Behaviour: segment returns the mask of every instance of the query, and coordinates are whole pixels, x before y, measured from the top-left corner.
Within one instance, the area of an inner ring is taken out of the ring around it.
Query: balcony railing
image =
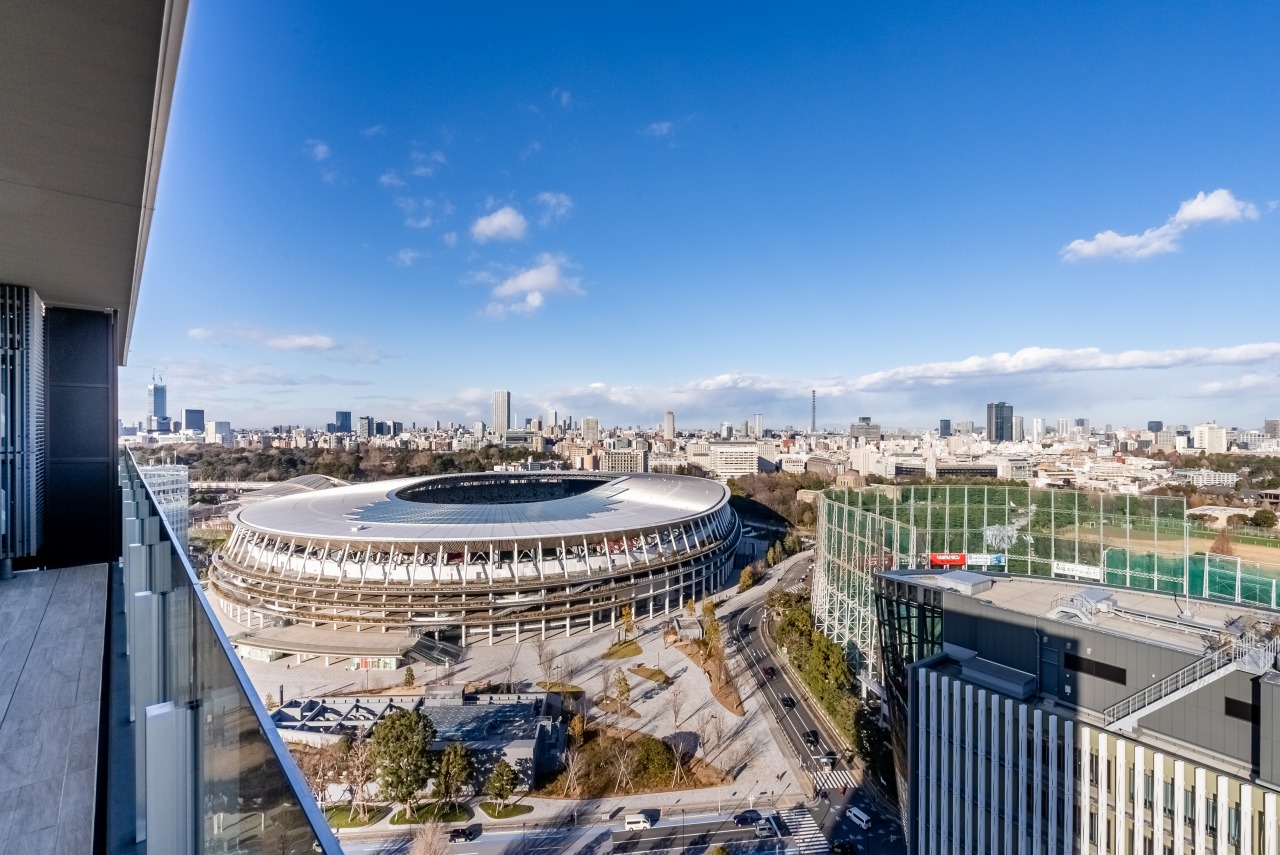
[[[121,454],[120,484],[123,516],[122,571],[129,668],[129,693],[135,763],[135,830],[148,852],[181,855],[200,853],[238,853],[270,855],[342,855],[339,845],[253,687],[207,599],[188,560],[139,475],[133,458],[126,452]]]

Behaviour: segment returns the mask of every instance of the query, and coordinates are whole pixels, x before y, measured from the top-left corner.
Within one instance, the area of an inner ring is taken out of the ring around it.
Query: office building
[[[181,423],[183,431],[193,431],[197,433],[203,433],[205,430],[205,413],[203,409],[182,409]]]
[[[166,433],[170,432],[170,418],[167,413],[167,387],[162,383],[153,382],[147,386],[148,398],[147,430],[151,432]]]
[[[675,416],[673,411],[667,411],[664,416],[663,427],[663,438],[668,441],[674,441],[676,431],[675,424]]]
[[[234,438],[229,421],[212,421],[206,423],[205,442],[211,444],[218,444],[229,447],[233,444]]]
[[[880,441],[882,436],[881,425],[872,422],[871,417],[865,416],[861,416],[858,421],[850,426],[850,437],[856,440],[860,440],[864,443]]]
[[[1022,442],[1025,438],[1025,431],[1024,416],[1012,416],[1011,441],[1016,442]]]
[[[1266,419],[1264,422],[1263,433],[1267,438],[1276,439],[1280,439],[1280,419]]]
[[[1078,418],[1074,420],[1074,427],[1078,432],[1079,436],[1084,437],[1089,437],[1091,434],[1090,420],[1086,418]]]
[[[1198,452],[1202,451],[1209,454],[1219,454],[1227,452],[1226,429],[1219,426],[1214,423],[1206,423],[1194,427],[1191,432],[1194,449]]]
[[[509,391],[501,390],[495,390],[492,394],[492,428],[500,438],[512,427],[511,414],[511,396]]]
[[[1147,422],[1147,431],[1154,433],[1158,433],[1164,430],[1164,425],[1163,421],[1157,420],[1152,420]]]
[[[939,424],[939,434],[940,438],[946,438],[951,436],[951,419],[940,419]]]
[[[352,429],[352,413],[349,411],[336,411],[334,424],[336,433],[351,433]]]
[[[186,19],[186,0],[135,0],[126,6],[53,0],[5,5],[0,13],[0,165],[0,306],[6,319],[5,358],[0,368],[5,417],[1,439],[0,601],[6,605],[4,685],[14,688],[0,726],[7,775],[0,839],[11,852],[315,852],[336,855],[341,849],[238,662],[192,567],[130,455],[117,445],[117,374],[131,343]],[[168,430],[167,399],[152,388],[145,418],[157,430]],[[6,578],[12,569],[43,569]],[[46,412],[57,435],[45,431]]]
[[[1056,433],[1059,438],[1066,438],[1069,434],[1069,420],[1061,418],[1057,420]]]
[[[168,524],[176,545],[185,553],[188,547],[189,509],[189,469],[184,465],[137,466],[137,471],[154,500],[158,511]]]
[[[1033,419],[1032,434],[1031,438],[1034,443],[1039,443],[1044,440],[1046,433],[1045,421],[1042,417]]]
[[[1003,402],[988,403],[987,407],[986,440],[993,443],[1013,441],[1013,406]]]
[[[376,420],[370,416],[363,416],[358,418],[356,436],[362,439],[370,439],[375,435],[376,427]]]
[[[954,435],[963,436],[970,436],[974,433],[975,423],[972,421],[960,421],[955,423]]]
[[[733,426],[727,421],[721,423],[720,436],[723,439],[728,440],[733,438]]]
[[[763,438],[764,434],[764,430],[763,413],[756,413],[753,417],[753,436],[757,439]]]
[[[600,442],[600,433],[599,420],[596,418],[589,417],[583,419],[582,426],[582,434],[584,443],[589,446],[594,446]]]

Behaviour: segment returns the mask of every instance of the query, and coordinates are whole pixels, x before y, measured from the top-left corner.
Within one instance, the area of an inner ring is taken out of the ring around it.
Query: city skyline
[[[326,421],[335,405],[413,420],[477,421],[490,414],[492,388],[524,389],[512,412],[590,412],[608,423],[653,423],[673,408],[687,424],[735,423],[763,410],[771,423],[806,425],[809,390],[817,389],[819,423],[838,426],[864,414],[923,426],[943,414],[980,420],[987,401],[1014,400],[1025,413],[1092,412],[1116,423],[1166,420],[1258,424],[1279,386],[1280,345],[1262,313],[1223,310],[1223,323],[1207,325],[1217,294],[1265,295],[1280,260],[1274,127],[1265,96],[1279,84],[1275,15],[1247,8],[1166,10],[1156,32],[1143,10],[1114,7],[1103,25],[1091,11],[993,7],[980,16],[938,8],[923,16],[909,9],[716,13],[609,10],[559,17],[513,7],[500,28],[481,9],[339,11],[224,3],[196,9],[183,57],[128,367],[122,371],[120,413],[127,422],[145,416],[145,376],[163,372],[174,404],[202,408],[236,422]],[[242,310],[193,314],[189,307],[215,302]],[[803,350],[746,346],[802,338]],[[891,322],[909,308],[924,326]],[[1208,59],[1203,43],[1232,45]]]

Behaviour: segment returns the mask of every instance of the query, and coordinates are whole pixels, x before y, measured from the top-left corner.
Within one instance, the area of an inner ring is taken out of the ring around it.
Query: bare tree
[[[695,718],[694,729],[701,745],[704,759],[709,760],[720,741],[722,733],[722,721],[714,711],[708,709],[699,713]]]
[[[545,682],[551,683],[554,671],[554,655],[550,649],[547,639],[540,634],[533,641],[534,648],[542,675]]]
[[[685,700],[685,695],[683,687],[678,683],[674,683],[668,690],[669,705],[672,713],[673,723],[673,728],[679,727],[681,717],[681,713]]]
[[[615,779],[615,792],[620,793],[625,789],[629,790],[633,786],[632,769],[635,751],[631,743],[621,738],[613,738],[608,745],[608,756],[611,762]]]
[[[565,772],[562,795],[568,797],[577,793],[582,774],[584,770],[586,761],[584,752],[578,747],[570,746],[567,750],[565,756]]]
[[[686,771],[685,766],[688,761],[687,748],[685,740],[676,738],[677,739],[671,739],[669,743],[672,750],[674,762],[671,786],[674,788],[686,778]]]
[[[581,662],[577,657],[569,655],[564,655],[559,658],[561,682],[571,685],[576,684],[576,680],[581,669]]]
[[[327,747],[300,746],[293,752],[298,764],[299,769],[318,803],[323,805],[328,782],[328,775],[331,770],[331,763],[326,755],[332,753]]]
[[[369,785],[376,780],[377,771],[371,755],[371,742],[368,738],[359,737],[352,741],[347,757],[347,765],[345,777],[350,793],[351,802],[350,809],[358,809],[362,820],[367,819],[368,809],[367,802]]]
[[[450,855],[451,850],[447,835],[442,825],[438,823],[422,823],[415,828],[408,855]]]

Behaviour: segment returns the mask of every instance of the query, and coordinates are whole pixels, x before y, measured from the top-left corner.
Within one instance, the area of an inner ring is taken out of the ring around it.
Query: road
[[[762,603],[744,609],[730,620],[730,632],[741,644],[740,654],[747,662],[754,678],[790,749],[796,756],[807,777],[801,784],[802,789],[820,796],[809,811],[824,835],[831,841],[854,841],[861,852],[897,855],[907,850],[898,817],[884,811],[854,779],[853,770],[841,756],[835,736],[809,708],[806,695],[791,683],[788,672],[773,657],[761,634],[766,631],[767,611]],[[810,572],[808,553],[802,553],[785,566],[775,584],[780,590],[796,589]],[[865,831],[844,816],[845,809],[852,804],[872,817],[871,828]],[[830,750],[836,753],[835,762],[828,768],[821,761]],[[805,733],[817,733],[816,743],[805,744]],[[769,680],[765,675],[766,668],[772,668],[776,676]]]

